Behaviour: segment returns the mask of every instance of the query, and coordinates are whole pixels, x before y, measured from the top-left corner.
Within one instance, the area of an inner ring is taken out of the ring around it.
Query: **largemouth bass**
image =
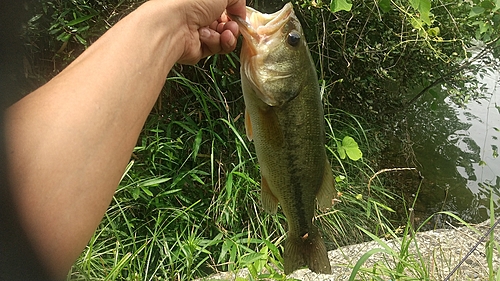
[[[287,219],[288,231],[284,246],[284,272],[288,274],[303,266],[307,266],[313,271],[319,273],[331,273],[326,247],[317,227],[313,223],[316,204],[316,199],[321,208],[331,207],[335,194],[334,179],[325,151],[325,132],[323,107],[315,68],[299,21],[294,13],[292,4],[288,3],[278,12],[271,14],[263,14],[247,6],[247,20],[234,16],[230,17],[237,22],[244,39],[240,56],[241,66],[241,79],[246,110],[245,118],[246,134],[254,143],[261,172],[261,199],[264,210],[275,215],[279,203]]]

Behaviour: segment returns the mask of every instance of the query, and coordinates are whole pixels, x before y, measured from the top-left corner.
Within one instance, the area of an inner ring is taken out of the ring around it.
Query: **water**
[[[476,223],[488,219],[489,215],[490,193],[495,203],[496,211],[499,211],[500,195],[500,157],[498,157],[498,148],[500,144],[500,72],[494,71],[479,79],[486,85],[483,99],[475,101],[470,101],[465,108],[460,108],[442,93],[442,99],[427,94],[415,107],[408,116],[407,123],[407,131],[408,137],[405,144],[413,150],[406,150],[408,159],[412,159],[411,164],[418,168],[424,178],[416,206],[416,211],[421,221],[431,214],[440,211],[451,211],[467,221]],[[408,189],[414,191],[415,187]]]

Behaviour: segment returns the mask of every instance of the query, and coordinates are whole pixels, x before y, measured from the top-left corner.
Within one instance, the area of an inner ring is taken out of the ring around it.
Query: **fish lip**
[[[264,40],[272,34],[279,30],[286,22],[293,10],[293,5],[289,2],[280,10],[271,14],[262,13],[250,7],[246,7],[246,18],[245,20],[238,16],[229,14],[230,19],[237,23],[244,38],[251,43],[250,46],[254,51],[262,40]]]

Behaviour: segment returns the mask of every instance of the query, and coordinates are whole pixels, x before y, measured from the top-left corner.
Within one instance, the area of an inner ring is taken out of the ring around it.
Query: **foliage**
[[[347,111],[371,118],[384,118],[406,107],[423,94],[438,86],[444,87],[457,103],[462,103],[481,94],[480,87],[475,79],[475,73],[482,70],[474,63],[485,59],[492,61],[488,56],[491,52],[496,58],[500,49],[498,27],[498,4],[493,1],[460,1],[400,0],[354,1],[352,7],[340,5],[347,1],[317,1],[306,0],[298,1],[302,7],[300,11],[308,31],[308,40],[321,72],[327,86],[326,93],[332,104]],[[473,55],[470,48],[476,44],[477,40],[481,40],[488,51],[478,56]]]
[[[359,148],[358,144],[356,142],[353,138],[349,136],[345,136],[342,141],[342,142],[337,141],[337,151],[341,159],[345,159],[347,155],[351,160],[358,161],[362,156],[362,152]]]
[[[28,93],[41,83],[45,82],[54,76],[81,53],[112,25],[144,1],[125,0],[119,1],[65,0],[29,0],[26,5],[32,16],[25,26],[23,36],[26,48],[25,53],[26,58],[25,75],[33,81],[32,89],[27,89]]]

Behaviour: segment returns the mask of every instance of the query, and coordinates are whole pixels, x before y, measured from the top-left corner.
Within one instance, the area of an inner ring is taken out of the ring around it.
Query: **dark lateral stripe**
[[[289,137],[285,138],[290,142],[287,142],[288,150],[293,153],[288,153],[286,159],[288,167],[290,167],[290,171],[289,178],[290,176],[291,189],[293,196],[292,203],[293,201],[294,216],[296,214],[299,225],[299,235],[302,236],[308,233],[308,220],[306,217],[306,213],[305,208],[303,202],[303,194],[302,190],[305,188],[304,184],[308,184],[302,177],[303,170],[301,172],[299,156],[295,152],[300,151],[301,145],[296,141],[300,140],[296,137]]]

